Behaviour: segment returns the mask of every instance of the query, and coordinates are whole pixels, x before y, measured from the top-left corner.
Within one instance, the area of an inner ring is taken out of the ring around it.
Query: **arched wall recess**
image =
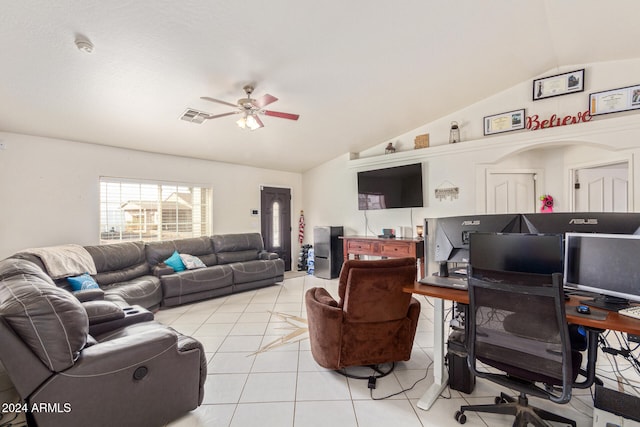
[[[633,163],[633,155],[630,149],[624,149],[600,142],[584,141],[565,141],[553,142],[540,145],[534,144],[514,151],[489,164],[476,164],[477,187],[476,208],[479,212],[493,213],[495,210],[494,183],[496,174],[535,174],[537,179],[534,183],[536,200],[542,194],[553,193],[556,203],[556,211],[575,211],[576,206],[574,189],[575,177],[575,170],[586,168],[622,163],[628,163],[628,190],[627,194],[629,210],[634,206]]]

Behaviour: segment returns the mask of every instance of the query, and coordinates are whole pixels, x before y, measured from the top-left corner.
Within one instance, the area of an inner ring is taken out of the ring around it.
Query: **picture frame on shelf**
[[[525,113],[525,109],[519,109],[484,117],[484,123],[483,128],[485,136],[506,132],[524,129],[526,120]]]
[[[589,112],[591,116],[627,111],[640,109],[640,85],[636,85],[592,93],[589,96]]]
[[[533,101],[580,92],[584,91],[584,80],[585,68],[573,71],[533,80]]]

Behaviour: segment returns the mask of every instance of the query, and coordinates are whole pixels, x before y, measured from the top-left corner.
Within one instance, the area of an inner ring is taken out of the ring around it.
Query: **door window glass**
[[[272,213],[273,211],[272,220],[272,246],[278,249],[281,245],[280,240],[280,202],[275,201],[272,206]]]

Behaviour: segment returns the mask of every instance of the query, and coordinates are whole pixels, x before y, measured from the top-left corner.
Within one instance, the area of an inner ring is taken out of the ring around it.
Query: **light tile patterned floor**
[[[240,427],[253,426],[268,427],[357,426],[361,427],[392,426],[455,426],[454,414],[460,405],[471,403],[491,403],[503,388],[479,379],[471,396],[447,388],[429,412],[417,408],[416,402],[433,381],[431,366],[433,339],[432,305],[429,299],[420,296],[422,310],[411,361],[398,364],[392,374],[378,381],[372,397],[377,398],[399,393],[385,400],[372,400],[366,381],[350,379],[318,366],[312,358],[306,333],[295,341],[264,352],[255,353],[262,347],[288,334],[291,326],[273,312],[281,312],[305,318],[304,291],[315,286],[325,287],[332,295],[337,296],[337,281],[320,279],[310,276],[300,276],[286,279],[282,284],[230,296],[158,311],[156,319],[200,340],[204,345],[208,361],[208,375],[203,406],[172,423],[169,427],[225,426]],[[592,426],[592,403],[591,390],[576,390],[570,403],[562,406],[531,397],[532,403],[575,419],[579,426]],[[499,427],[512,425],[513,417],[467,412],[467,426]],[[616,390],[620,386],[614,383],[616,375],[606,357],[601,354],[599,375]],[[635,379],[631,369],[626,369],[624,375]],[[423,377],[427,376],[412,389],[402,392]]]

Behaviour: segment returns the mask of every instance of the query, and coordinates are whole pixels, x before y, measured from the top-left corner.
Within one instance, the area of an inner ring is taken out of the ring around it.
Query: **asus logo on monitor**
[[[465,220],[467,221],[463,221],[462,224],[464,226],[475,226],[480,225],[480,220]]]
[[[598,223],[598,219],[588,219],[574,218],[569,221],[569,224],[588,225],[597,225]]]

